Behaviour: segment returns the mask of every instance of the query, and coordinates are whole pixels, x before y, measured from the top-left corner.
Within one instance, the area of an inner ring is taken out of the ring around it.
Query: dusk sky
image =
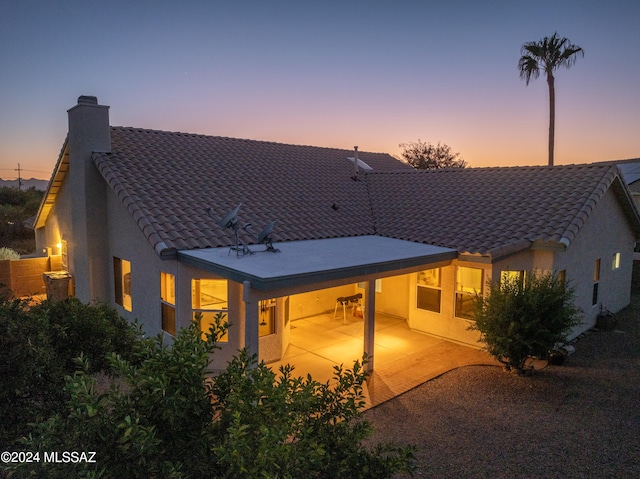
[[[543,75],[526,86],[517,69],[521,44],[558,33],[586,51],[573,67],[556,72],[556,165],[640,157],[640,1],[472,1],[188,1],[58,1],[0,0],[0,177],[13,180],[19,162],[25,177],[49,179],[67,131],[67,109],[76,104],[79,95],[97,95],[100,104],[109,105],[111,125],[127,126],[330,147],[400,154],[399,144],[420,140],[446,143],[473,167],[547,164],[548,88]]]

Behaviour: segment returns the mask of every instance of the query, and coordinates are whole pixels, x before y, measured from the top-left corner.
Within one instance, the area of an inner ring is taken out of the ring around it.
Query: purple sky
[[[543,76],[525,87],[517,68],[521,44],[558,32],[586,51],[571,69],[557,71],[556,164],[640,157],[640,2],[624,1],[401,1],[180,1],[49,1],[3,0],[0,4],[0,178],[15,178],[18,162],[24,170],[23,177],[49,178],[67,131],[66,111],[82,95],[97,95],[99,102],[110,106],[111,124],[320,146],[400,153],[399,144],[418,140],[447,143],[473,166],[547,164],[548,90]]]

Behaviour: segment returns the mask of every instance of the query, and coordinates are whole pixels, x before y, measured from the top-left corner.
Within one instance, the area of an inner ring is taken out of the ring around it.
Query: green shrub
[[[6,300],[0,303],[0,418],[0,445],[7,446],[27,432],[29,423],[42,421],[65,408],[68,396],[65,392],[65,376],[72,375],[77,369],[76,357],[83,356],[91,372],[103,370],[109,366],[107,356],[112,350],[126,357],[133,358],[133,348],[139,332],[111,309],[105,305],[90,306],[82,304],[79,300],[73,298],[54,303],[47,301],[29,309],[27,300]]]
[[[171,346],[164,344],[161,336],[136,342],[134,363],[116,355],[111,356],[113,377],[109,389],[99,388],[95,379],[87,374],[88,365],[67,380],[67,391],[70,398],[66,409],[38,426],[24,442],[24,450],[57,450],[98,451],[95,464],[25,464],[13,467],[19,474],[53,479],[70,477],[115,478],[277,478],[384,478],[397,471],[411,470],[413,449],[384,444],[368,451],[361,442],[370,432],[369,424],[357,416],[363,405],[362,386],[366,376],[359,362],[350,370],[336,369],[335,386],[293,376],[291,367],[282,368],[279,376],[242,350],[221,375],[212,377],[208,369],[212,353],[227,326],[220,314],[205,341],[196,323],[179,331]]]
[[[499,282],[490,282],[488,298],[477,298],[474,318],[476,323],[469,328],[479,330],[487,351],[505,365],[506,369],[523,372],[526,360],[530,357],[545,357],[556,343],[564,341],[572,328],[580,323],[580,310],[574,306],[574,291],[554,274],[528,270],[522,278],[504,278]]]
[[[33,253],[35,250],[35,241],[33,229],[25,226],[24,221],[37,214],[44,192],[31,188],[24,190],[6,187],[0,187],[0,245],[5,245],[22,254]]]

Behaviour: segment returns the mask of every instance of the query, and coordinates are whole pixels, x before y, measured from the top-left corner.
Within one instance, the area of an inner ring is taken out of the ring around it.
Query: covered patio
[[[375,313],[375,367],[366,383],[367,408],[386,401],[446,372],[461,366],[477,364],[498,364],[486,352],[411,330],[404,319],[386,314]],[[347,325],[343,323],[342,316],[327,313],[293,321],[291,327],[291,340],[283,359],[267,364],[276,372],[281,365],[290,364],[295,366],[294,374],[301,376],[309,374],[316,380],[324,382],[333,380],[333,367],[340,364],[349,369],[355,360],[362,358],[364,329],[363,320],[349,315]]]
[[[280,297],[279,301],[296,294],[361,282],[363,286],[363,317],[353,334],[348,333],[350,325],[331,319],[333,324],[312,337],[313,342],[323,338],[326,346],[335,350],[324,359],[335,363],[362,357],[362,351],[366,351],[372,358],[365,366],[369,372],[374,372],[374,361],[385,356],[384,349],[399,351],[400,347],[392,348],[391,342],[399,340],[390,335],[384,340],[389,325],[377,324],[375,285],[377,279],[415,272],[430,266],[448,264],[458,256],[456,250],[373,235],[278,243],[277,250],[237,254],[237,250],[218,248],[178,251],[180,262],[213,273],[234,283],[235,294],[230,297],[230,315],[237,315],[242,336],[235,349],[246,347],[250,353],[263,357],[259,351],[270,341],[280,348],[279,354],[271,359],[281,360],[305,347],[305,340],[290,341],[297,329],[304,330],[303,323],[284,320],[271,337],[259,337],[259,306],[262,301]],[[346,345],[354,348],[355,356],[350,353],[345,358],[338,352]],[[388,352],[396,361],[399,354]],[[335,330],[341,324],[346,330]],[[406,334],[401,341],[408,341]],[[379,330],[381,338],[377,338]]]

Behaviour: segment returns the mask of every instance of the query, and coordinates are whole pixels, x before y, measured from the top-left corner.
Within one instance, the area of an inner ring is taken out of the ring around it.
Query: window
[[[456,273],[456,286],[455,309],[455,316],[460,318],[471,319],[473,318],[474,303],[476,295],[482,295],[483,291],[483,269],[464,267],[458,267]]]
[[[270,335],[275,333],[276,309],[276,300],[274,299],[259,301],[259,337]]]
[[[131,281],[131,262],[115,257],[113,258],[114,272],[114,279],[115,303],[121,306],[126,310],[132,312]]]
[[[227,315],[228,305],[227,280],[219,279],[192,279],[192,310],[193,320],[197,319],[197,315],[201,315],[200,322],[200,328],[203,333],[203,338],[205,337],[204,333],[207,332],[215,321],[216,316],[220,313]],[[220,340],[222,343],[228,341],[227,333]]]
[[[598,302],[598,292],[600,276],[600,272],[601,260],[596,258],[594,265],[593,287],[592,300],[592,305],[596,305]]]
[[[620,268],[620,262],[621,256],[619,252],[615,253],[614,253],[612,257],[612,270],[616,270]]]
[[[441,286],[441,268],[434,268],[432,269],[424,270],[417,273],[417,292],[416,307],[425,310],[440,313],[441,309],[441,297],[442,293]]]
[[[169,273],[161,272],[161,305],[162,327],[163,330],[172,335],[176,335],[176,321],[175,298],[175,276]]]

